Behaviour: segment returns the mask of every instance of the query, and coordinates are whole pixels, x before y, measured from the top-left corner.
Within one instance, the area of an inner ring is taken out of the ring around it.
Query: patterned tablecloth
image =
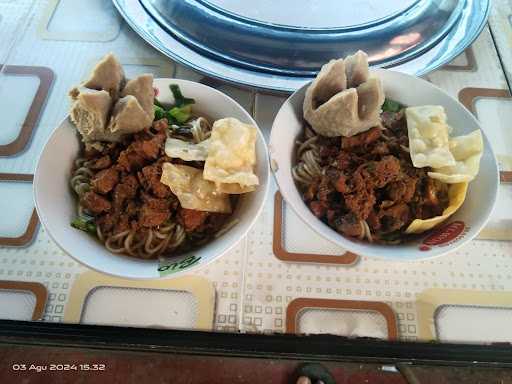
[[[42,147],[52,131],[66,115],[69,106],[65,95],[70,86],[82,80],[94,63],[107,52],[115,52],[129,75],[150,71],[157,77],[174,77],[203,82],[231,95],[252,114],[267,138],[275,115],[285,98],[241,89],[204,77],[170,61],[142,41],[120,18],[110,2],[102,0],[77,1],[71,0],[0,0],[0,63],[5,64],[0,72],[0,261],[0,318],[29,319],[56,322],[74,322],[251,332],[333,333],[343,335],[426,340],[483,342],[512,341],[512,242],[512,184],[505,182],[512,168],[512,100],[510,92],[512,81],[512,3],[506,0],[494,1],[489,23],[475,43],[451,63],[425,78],[460,100],[478,117],[496,152],[503,174],[498,203],[489,223],[476,239],[453,254],[420,262],[389,262],[351,255],[320,237],[301,222],[282,200],[274,183],[262,214],[250,232],[232,251],[208,265],[184,277],[154,281],[132,281],[113,278],[87,269],[59,249],[38,222],[32,196],[32,176]]]

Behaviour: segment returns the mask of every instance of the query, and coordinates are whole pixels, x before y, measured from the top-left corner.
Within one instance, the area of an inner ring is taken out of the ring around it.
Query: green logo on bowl
[[[158,271],[161,277],[182,271],[196,264],[200,261],[201,257],[199,257],[192,255],[184,259],[178,261],[166,260],[161,260],[159,263]]]

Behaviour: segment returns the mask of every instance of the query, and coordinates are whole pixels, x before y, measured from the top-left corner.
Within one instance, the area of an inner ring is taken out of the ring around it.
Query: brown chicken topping
[[[162,164],[167,161],[179,162],[179,159],[170,159],[165,155],[164,148],[168,126],[167,119],[154,122],[153,127],[129,137],[126,142],[105,144],[103,150],[88,147],[85,153],[90,169],[96,171],[91,180],[91,190],[82,196],[80,203],[95,219],[104,235],[116,234],[129,230],[145,230],[163,225],[171,219],[183,225],[186,233],[201,232],[214,234],[229,215],[182,209],[177,199],[168,186],[161,184]]]
[[[364,235],[364,221],[369,226],[375,240],[385,240],[387,235],[402,233],[414,218],[428,218],[441,214],[448,204],[447,185],[427,177],[428,168],[417,169],[413,167],[407,148],[408,144],[407,127],[403,111],[393,113],[388,111],[382,114],[382,125],[351,137],[344,137],[340,139],[326,138],[319,138],[319,150],[320,164],[324,170],[323,175],[303,191],[303,198],[316,216],[341,233],[349,236],[358,237]]]

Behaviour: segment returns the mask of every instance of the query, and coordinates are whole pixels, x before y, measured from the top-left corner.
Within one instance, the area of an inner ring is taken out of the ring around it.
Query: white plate
[[[121,277],[139,279],[149,279],[177,275],[203,265],[219,257],[236,245],[241,238],[245,236],[262,210],[268,191],[268,180],[269,170],[266,144],[259,128],[256,146],[257,162],[256,173],[261,183],[255,192],[242,195],[233,214],[233,218],[238,220],[237,224],[227,232],[202,247],[180,255],[163,265],[157,260],[141,260],[127,256],[110,253],[97,239],[81,231],[71,227],[70,222],[77,216],[77,198],[70,188],[69,183],[73,163],[80,151],[80,139],[74,126],[67,117],[52,134],[45,146],[38,162],[34,178],[34,195],[37,212],[42,223],[55,242],[67,253],[81,263],[98,271]],[[210,87],[190,81],[174,79],[155,79],[154,86],[159,89],[158,99],[165,104],[174,102],[169,88],[169,84],[178,84],[184,96],[195,98],[194,110],[203,115],[215,120],[226,117],[234,117],[243,122],[257,125],[250,115],[235,101],[226,95]]]
[[[357,241],[343,236],[315,217],[304,202],[294,182],[291,171],[295,148],[295,141],[303,133],[303,118],[302,107],[307,84],[293,94],[282,106],[273,124],[269,148],[271,163],[279,188],[284,198],[301,219],[322,236],[348,250],[358,254],[392,260],[417,260],[441,255],[453,251],[475,237],[485,225],[491,213],[497,197],[499,179],[497,163],[489,142],[483,130],[484,142],[484,151],[480,164],[479,174],[469,185],[468,193],[463,206],[440,228],[446,228],[433,239],[430,232],[417,240],[398,245],[380,245]],[[386,97],[408,106],[423,105],[441,105],[445,108],[448,118],[448,122],[453,128],[452,135],[456,136],[468,133],[481,127],[474,117],[463,105],[440,89],[428,82],[414,76],[388,70],[376,70],[372,72],[381,78],[384,86]]]

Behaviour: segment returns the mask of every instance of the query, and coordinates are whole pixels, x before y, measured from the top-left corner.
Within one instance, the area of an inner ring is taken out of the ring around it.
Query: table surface
[[[0,0],[0,63],[6,64],[0,74],[0,110],[2,118],[0,139],[0,318],[43,321],[250,332],[326,333],[408,340],[459,341],[481,343],[512,341],[512,328],[508,326],[512,317],[512,184],[502,182],[496,208],[488,224],[478,237],[458,251],[436,259],[417,262],[390,262],[346,254],[344,250],[324,240],[302,223],[281,199],[273,180],[270,195],[263,212],[250,232],[234,249],[214,262],[183,277],[154,281],[128,281],[94,272],[81,265],[58,248],[38,221],[34,211],[31,180],[39,155],[46,140],[68,112],[67,90],[82,80],[96,61],[108,52],[115,52],[129,76],[144,72],[154,73],[155,77],[173,77],[199,81],[214,87],[233,97],[252,114],[268,139],[273,119],[285,97],[242,89],[205,77],[169,60],[150,47],[125,24],[109,1],[97,0],[78,2],[71,0]],[[503,172],[512,172],[512,100],[510,92],[512,79],[512,1],[495,0],[488,24],[474,44],[447,66],[424,77],[465,104],[478,118],[491,141]]]

